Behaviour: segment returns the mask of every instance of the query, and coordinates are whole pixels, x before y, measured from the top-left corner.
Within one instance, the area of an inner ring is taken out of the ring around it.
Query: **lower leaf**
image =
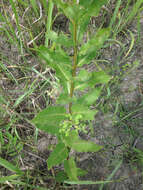
[[[48,169],[51,169],[52,167],[61,163],[68,157],[68,151],[64,144],[62,143],[60,143],[56,145],[56,147],[50,155],[47,161]]]
[[[77,168],[73,157],[72,156],[69,160],[65,160],[64,163],[64,168],[70,180],[78,181],[78,176],[77,178],[78,175],[78,171],[77,173],[78,169],[79,168]]]
[[[87,141],[83,140],[79,138],[78,134],[74,131],[72,131],[69,136],[65,136],[64,139],[65,142],[67,146],[68,146],[78,152],[96,152],[102,149],[103,147],[94,143],[95,142]]]

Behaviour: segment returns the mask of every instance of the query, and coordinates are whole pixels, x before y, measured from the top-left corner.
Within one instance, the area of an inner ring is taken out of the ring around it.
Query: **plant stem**
[[[73,22],[73,31],[74,29],[73,34],[74,48],[73,64],[72,71],[72,76],[73,78],[71,82],[70,92],[70,96],[72,99],[74,92],[74,77],[76,76],[77,62],[77,56],[78,52],[77,45],[77,23],[75,22]],[[70,102],[69,105],[69,113],[72,114],[72,109],[71,111],[72,106],[72,102]]]

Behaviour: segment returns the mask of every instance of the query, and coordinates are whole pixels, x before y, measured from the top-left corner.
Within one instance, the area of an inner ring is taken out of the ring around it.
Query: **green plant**
[[[32,121],[36,126],[38,128],[44,131],[57,136],[58,143],[53,151],[50,155],[47,161],[48,169],[50,169],[54,166],[59,164],[64,163],[64,168],[67,176],[70,181],[78,181],[78,177],[81,173],[75,163],[74,157],[70,157],[71,148],[72,149],[78,152],[96,152],[102,149],[103,147],[92,142],[82,140],[79,136],[79,132],[82,131],[86,132],[85,126],[85,121],[89,121],[93,120],[97,110],[89,108],[95,103],[99,96],[104,84],[108,83],[111,77],[101,70],[89,72],[83,68],[83,65],[88,65],[96,56],[98,51],[102,48],[104,43],[110,34],[110,28],[100,28],[90,39],[82,40],[85,34],[90,20],[92,16],[97,16],[101,8],[107,1],[105,0],[97,1],[93,0],[87,1],[82,0],[78,3],[75,1],[62,2],[64,1],[55,0],[54,2],[59,10],[68,18],[70,23],[69,26],[70,35],[69,36],[62,33],[59,34],[49,29],[46,38],[51,41],[51,47],[47,48],[47,41],[45,46],[41,46],[36,50],[41,58],[45,60],[47,65],[48,66],[55,70],[55,74],[59,81],[59,85],[61,92],[56,102],[57,106],[50,106],[39,113],[37,115]],[[73,56],[68,55],[70,50],[73,50]]]

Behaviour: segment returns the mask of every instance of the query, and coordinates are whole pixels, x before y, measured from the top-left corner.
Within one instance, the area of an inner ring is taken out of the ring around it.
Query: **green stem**
[[[72,73],[73,80],[71,82],[70,92],[70,96],[72,99],[74,92],[74,77],[76,76],[77,62],[77,56],[78,52],[77,43],[77,25],[74,21],[73,23],[73,31],[74,29],[73,34],[74,48],[73,64]],[[72,109],[71,111],[72,106],[72,102],[70,102],[69,105],[69,113],[72,114]]]

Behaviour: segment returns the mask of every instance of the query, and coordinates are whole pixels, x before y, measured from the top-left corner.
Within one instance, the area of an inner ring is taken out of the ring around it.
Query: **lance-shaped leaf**
[[[66,91],[68,91],[67,82],[69,82],[71,80],[72,76],[72,63],[70,59],[71,59],[70,57],[66,55],[66,53],[61,50],[63,49],[59,49],[55,51],[49,49],[43,46],[42,46],[37,50],[39,53],[40,57],[44,59],[46,61],[47,65],[54,69],[56,72],[56,76],[60,79],[61,83]]]
[[[36,127],[40,129],[49,133],[58,135],[59,131],[59,126],[60,122],[64,120],[66,117],[65,118],[66,110],[64,107],[60,106],[51,106],[38,113],[37,115],[32,121],[32,123],[36,125]]]
[[[97,71],[99,72],[94,71],[93,73],[92,71],[92,76],[88,82],[89,86],[92,87],[93,87],[97,84],[107,84],[110,80],[112,77],[107,74],[103,71]]]
[[[85,33],[87,28],[90,21],[90,15],[89,17],[86,13],[84,16],[82,16],[79,22],[78,29],[78,35],[77,40],[78,38],[78,43],[81,43],[82,44],[84,33]]]
[[[59,97],[57,98],[56,103],[59,104],[67,104],[71,102],[75,102],[76,101],[76,97],[72,96],[74,97],[71,98],[68,93],[61,93]]]
[[[62,63],[58,63],[55,68],[56,73],[59,78],[62,79],[67,80],[65,81],[70,81],[72,77],[69,67],[67,65]]]
[[[80,11],[79,22],[79,33],[78,38],[81,43],[81,41],[83,36],[86,31],[88,25],[90,20],[91,16],[98,16],[99,13],[101,8],[107,1],[108,0],[90,0],[86,1],[84,0],[80,0],[79,2],[79,6],[81,7]]]
[[[57,63],[65,63],[63,64],[67,65],[68,69],[69,68],[73,67],[71,65],[71,59],[64,51],[63,53],[61,49],[52,50],[47,48],[43,46],[40,46],[36,51],[38,52],[40,57],[44,59],[46,62],[47,60],[47,64],[55,69]]]
[[[101,1],[97,0],[90,0],[86,1],[84,0],[80,0],[79,5],[80,5],[85,8],[88,14],[90,14],[90,16],[98,16],[99,13],[102,6],[107,3],[107,0],[99,0]]]
[[[65,171],[67,174],[70,180],[73,180],[78,181],[78,176],[77,178],[78,174],[78,168],[77,168],[73,157],[72,157],[69,159],[64,161],[64,167]]]
[[[65,136],[64,139],[65,144],[73,149],[78,152],[97,152],[103,148],[102,146],[98,145],[93,142],[83,140],[79,138],[78,134],[74,131],[72,131],[69,136]]]
[[[56,174],[55,179],[58,183],[61,183],[68,179],[68,177],[66,173],[64,172],[66,171],[60,171]]]
[[[94,36],[86,43],[81,47],[80,51],[80,55],[86,55],[90,53],[90,55],[92,51],[93,53],[93,51],[98,49],[102,46],[104,42],[107,38],[109,36],[109,32],[110,32],[109,28],[106,28],[98,30]]]
[[[55,148],[51,154],[50,155],[47,161],[48,169],[51,169],[52,167],[57,165],[63,162],[68,156],[68,150],[66,146],[62,143],[58,143],[60,144],[57,144]]]
[[[78,176],[83,176],[87,174],[87,171],[80,168],[77,168],[77,172]]]
[[[64,172],[66,171],[59,171],[56,175],[55,177],[56,181],[60,183],[66,181],[64,180],[68,180],[68,177],[66,173]],[[77,168],[77,176],[83,176],[87,174],[87,171],[80,168]]]
[[[92,74],[87,71],[88,70],[83,69],[81,70],[80,70],[77,76],[76,78],[75,76],[75,80],[78,81],[86,82],[87,81],[91,78]]]
[[[67,18],[69,18],[69,20],[73,22],[73,21],[76,22],[78,21],[80,11],[80,7],[79,5],[75,3],[71,3],[67,2],[66,3],[62,1],[56,0],[53,1],[56,3],[57,7],[61,9],[64,13]]]
[[[83,69],[82,69],[74,79],[74,82],[75,90],[83,90],[89,86],[88,83],[88,82],[92,76],[92,73],[89,73],[87,70]]]
[[[48,38],[57,44],[59,44],[66,47],[72,47],[73,46],[73,42],[71,38],[69,38],[64,34],[63,33],[58,35],[55,31],[50,31],[50,33],[49,31],[47,35],[48,37]]]
[[[100,84],[107,84],[111,79],[113,77],[107,74],[103,71],[94,71],[90,73],[89,74],[86,70],[85,75],[84,77],[84,72],[83,70],[79,76],[77,74],[77,77],[75,77],[75,90],[84,90],[84,89],[89,87],[93,88],[95,85]],[[82,76],[81,74],[83,74],[83,78]],[[92,92],[91,93],[92,95]]]
[[[79,104],[80,103],[86,105],[90,105],[94,103],[95,103],[95,102],[99,97],[101,90],[101,88],[95,88],[97,89],[93,89],[89,92],[81,97],[77,100]]]
[[[94,120],[94,117],[97,112],[97,110],[90,110],[88,106],[80,104],[81,103],[76,103],[78,104],[73,104],[72,109],[72,115],[74,116],[78,115],[78,114],[83,116],[83,120]]]
[[[86,43],[81,47],[79,54],[79,61],[78,66],[82,66],[84,64],[88,64],[91,60],[95,58],[98,50],[102,47],[105,41],[108,37],[110,33],[110,29],[108,28],[104,29],[102,29],[98,30],[94,36]]]

